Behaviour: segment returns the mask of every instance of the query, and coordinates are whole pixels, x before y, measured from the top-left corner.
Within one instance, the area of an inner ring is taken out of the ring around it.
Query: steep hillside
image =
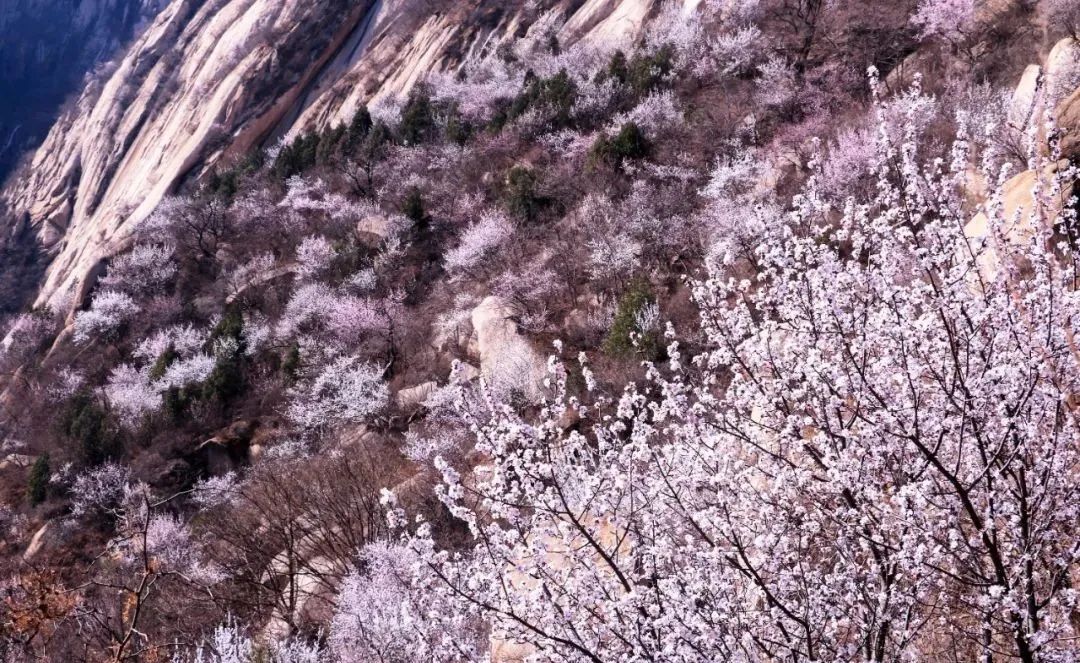
[[[1080,4],[1074,0],[711,0],[691,1],[173,0],[107,76],[91,83],[6,194],[11,210],[0,258],[0,570],[0,661],[231,663],[691,663],[781,661],[1072,661],[1080,656],[1080,490],[1080,352],[1074,334],[1080,319]],[[19,305],[20,285],[38,300]]]
[[[5,197],[15,214],[27,213],[46,251],[52,256],[37,302],[64,308],[80,303],[87,290],[86,280],[100,260],[123,247],[133,230],[166,195],[176,191],[185,179],[220,161],[237,160],[265,142],[309,128],[321,129],[350,117],[359,104],[404,92],[426,73],[459,66],[470,57],[483,57],[525,25],[524,3],[487,2],[435,3],[418,0],[319,0],[315,2],[273,2],[253,0],[177,0],[168,4],[107,79],[96,81],[57,124],[34,155],[26,176],[10,185]],[[650,5],[644,0],[585,3],[567,38],[619,39],[635,33]]]

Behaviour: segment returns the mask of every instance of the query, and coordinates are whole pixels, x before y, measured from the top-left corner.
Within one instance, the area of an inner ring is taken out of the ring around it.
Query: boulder
[[[34,464],[36,457],[23,454],[13,454],[15,453],[6,455],[0,462],[0,470],[5,470],[11,468],[24,468]]]
[[[395,397],[396,402],[399,407],[403,409],[412,409],[422,406],[425,402],[438,388],[438,384],[432,381],[428,381],[412,387],[400,390]]]
[[[1044,82],[1046,91],[1044,95],[1054,110],[1055,120],[1061,136],[1060,146],[1063,158],[1071,158],[1080,154],[1080,45],[1069,36],[1057,42],[1051,50],[1046,59]]]
[[[49,520],[36,531],[23,554],[23,561],[30,561],[44,550],[52,547],[59,542],[60,528],[58,524],[53,520]]]
[[[1060,102],[1055,112],[1057,126],[1060,132],[1060,140],[1059,144],[1062,158],[1071,159],[1080,156],[1080,88],[1078,88]]]
[[[392,233],[396,225],[389,216],[380,214],[368,214],[359,220],[356,225],[356,232],[361,241],[371,246],[377,246]]]
[[[435,476],[435,470],[425,466],[421,470],[394,486],[391,491],[398,505],[403,507],[408,511],[419,509],[426,499],[430,497],[431,486],[436,485],[440,479]]]
[[[463,385],[471,382],[480,377],[480,370],[476,367],[466,362],[455,360],[452,365],[449,380],[450,384],[459,385]]]
[[[1047,56],[1044,69],[1045,73],[1045,84],[1052,103],[1056,103],[1075,89],[1080,83],[1080,45],[1070,36],[1057,42]]]
[[[518,326],[513,319],[515,313],[512,307],[499,297],[489,296],[472,311],[472,324],[476,333],[477,351],[480,361],[480,372],[492,394],[498,398],[522,397],[533,402],[539,400],[547,366],[543,358],[520,332]]]
[[[1018,131],[1022,131],[1032,123],[1038,124],[1038,139],[1040,150],[1046,155],[1047,143],[1043,123],[1043,117],[1048,108],[1052,110],[1061,138],[1062,157],[1070,158],[1080,154],[1080,95],[1080,45],[1073,38],[1066,38],[1057,42],[1047,55],[1044,66],[1033,64],[1027,66],[1012,96],[1008,114],[1008,122]]]
[[[278,601],[263,631],[264,636],[272,640],[279,640],[291,635],[289,623],[304,622],[328,622],[333,616],[334,597],[338,579],[344,576],[347,570],[345,563],[330,559],[317,553],[321,543],[316,536],[308,536],[300,540],[292,551],[282,551],[272,559],[262,579],[267,585],[280,587],[283,593],[282,600]],[[292,606],[292,615],[287,614],[288,605]]]
[[[252,438],[259,425],[259,420],[238,420],[218,432],[212,437],[201,443],[197,448],[197,453],[201,455],[206,466],[211,475],[218,476],[235,470],[249,460],[250,446]]]
[[[294,262],[289,262],[283,264],[277,265],[266,271],[253,275],[243,283],[235,284],[231,293],[226,296],[226,304],[231,304],[242,297],[248,292],[284,276],[293,275],[297,272],[299,265]]]
[[[1031,64],[1026,67],[1019,83],[1013,93],[1010,104],[1008,118],[1010,123],[1017,127],[1024,127],[1034,115],[1039,97],[1039,86],[1043,70],[1038,64]]]
[[[1067,166],[1069,162],[1063,161],[1046,166],[1041,172],[1033,170],[1025,171],[1009,179],[1003,187],[1000,233],[1005,241],[1020,246],[1030,241],[1035,231],[1032,222],[1037,203],[1033,194],[1036,181],[1041,183],[1044,196],[1050,196],[1052,179],[1058,170]],[[981,212],[974,216],[964,229],[965,236],[974,240],[986,240],[989,234],[989,220],[985,213]],[[986,278],[992,278],[1000,267],[997,253],[991,248],[983,252],[978,259],[980,270]],[[1055,214],[1061,210],[1068,200],[1069,192],[1064,190],[1056,200],[1048,198],[1041,202],[1049,207],[1047,214]]]

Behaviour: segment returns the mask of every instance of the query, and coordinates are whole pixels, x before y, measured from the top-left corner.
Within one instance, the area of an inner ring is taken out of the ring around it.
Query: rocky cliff
[[[138,223],[183,182],[214,164],[249,153],[252,149],[307,128],[321,128],[349,118],[360,104],[405,91],[430,72],[450,70],[494,50],[505,37],[521,32],[541,10],[536,3],[487,0],[436,2],[429,0],[172,0],[128,49],[111,75],[87,86],[71,109],[57,121],[24,174],[8,186],[4,196],[9,207],[30,221],[50,259],[36,302],[66,309],[80,304],[102,259],[123,247]],[[585,39],[618,39],[636,33],[652,8],[653,0],[589,0],[554,5],[572,16],[558,37],[568,42]]]
[[[4,179],[23,151],[41,140],[55,119],[60,105],[81,86],[85,75],[113,55],[146,22],[165,4],[160,0],[7,0],[0,4],[0,180]]]

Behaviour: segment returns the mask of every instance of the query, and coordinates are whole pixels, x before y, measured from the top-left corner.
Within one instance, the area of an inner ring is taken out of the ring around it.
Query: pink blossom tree
[[[977,25],[977,5],[975,0],[922,0],[911,20],[914,25],[920,29],[924,38],[940,37],[954,44],[960,44],[971,36]]]

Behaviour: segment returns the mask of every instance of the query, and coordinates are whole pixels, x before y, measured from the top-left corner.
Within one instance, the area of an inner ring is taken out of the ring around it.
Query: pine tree
[[[28,479],[27,492],[27,499],[31,506],[36,506],[44,501],[47,496],[48,483],[50,474],[49,454],[45,453],[37,458],[30,471]]]

